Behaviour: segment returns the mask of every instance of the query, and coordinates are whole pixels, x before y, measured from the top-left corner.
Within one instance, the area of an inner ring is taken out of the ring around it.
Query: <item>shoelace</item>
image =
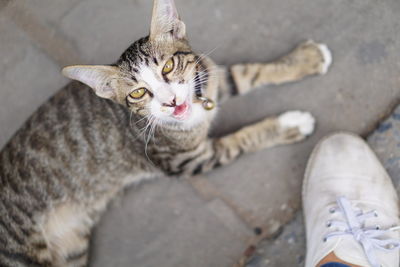
[[[354,237],[354,239],[360,243],[370,264],[374,267],[381,267],[379,263],[374,250],[389,251],[400,249],[400,240],[392,239],[383,239],[382,236],[386,233],[400,229],[400,227],[394,227],[384,230],[377,226],[373,228],[368,228],[364,227],[365,220],[379,215],[374,211],[364,213],[360,211],[353,210],[350,201],[344,197],[339,197],[337,200],[339,211],[343,214],[346,221],[345,222],[339,221],[330,221],[327,226],[337,227],[341,229],[346,229],[343,231],[338,231],[330,233],[324,238],[324,242],[332,238],[342,236],[346,236],[350,235]]]

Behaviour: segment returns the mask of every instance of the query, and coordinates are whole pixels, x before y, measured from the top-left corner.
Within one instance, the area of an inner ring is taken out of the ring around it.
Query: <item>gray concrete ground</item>
[[[218,267],[239,265],[243,254],[250,255],[254,246],[261,238],[273,235],[294,216],[300,207],[300,188],[305,163],[314,144],[327,133],[338,130],[347,130],[366,135],[390,111],[400,96],[399,76],[400,64],[400,20],[400,2],[396,0],[338,0],[334,1],[288,0],[275,1],[255,0],[250,1],[236,0],[176,0],[181,16],[186,21],[192,44],[197,51],[208,52],[215,49],[211,56],[220,64],[232,64],[236,62],[268,61],[288,52],[300,42],[309,38],[327,43],[334,53],[334,64],[326,76],[314,77],[298,83],[263,88],[244,97],[232,99],[223,106],[213,134],[221,135],[267,116],[298,109],[311,111],[319,120],[316,134],[301,144],[277,148],[242,157],[237,163],[201,177],[176,180],[163,177],[127,191],[124,197],[114,203],[95,232],[92,244],[91,266],[214,266]],[[16,0],[4,1],[0,3],[0,147],[4,144],[36,108],[68,81],[60,76],[60,68],[68,64],[103,64],[113,62],[130,43],[148,32],[152,4],[150,0]],[[279,267],[302,263],[301,255],[279,247],[275,242],[268,242],[268,249],[273,252],[272,256],[290,259],[290,263],[280,263]],[[305,248],[302,239],[296,239],[300,247],[297,251]],[[302,226],[298,217],[291,225]],[[269,266],[278,266],[278,261],[270,260]]]

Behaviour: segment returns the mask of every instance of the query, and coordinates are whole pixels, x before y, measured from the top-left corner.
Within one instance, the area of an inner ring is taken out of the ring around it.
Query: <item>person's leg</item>
[[[341,263],[333,262],[329,263],[326,264],[320,266],[322,267],[351,267],[350,265],[346,265]]]
[[[329,254],[323,259],[319,262],[317,266],[322,267],[359,267],[361,266],[351,264],[343,261],[336,256],[332,251],[330,254]]]
[[[303,209],[306,227],[307,239],[307,246],[306,267],[329,267],[338,266],[363,267],[372,267],[399,267],[399,253],[398,248],[400,247],[399,234],[394,226],[399,224],[399,213],[398,198],[390,178],[373,152],[361,138],[351,134],[339,133],[326,138],[315,148],[307,167],[303,188]]]

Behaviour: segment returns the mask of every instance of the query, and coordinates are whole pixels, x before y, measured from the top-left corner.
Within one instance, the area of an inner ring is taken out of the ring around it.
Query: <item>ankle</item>
[[[325,264],[334,262],[335,263],[341,263],[349,266],[350,267],[360,267],[360,266],[348,263],[338,258],[334,253],[335,252],[332,252],[329,254],[318,263],[317,267],[320,267]]]

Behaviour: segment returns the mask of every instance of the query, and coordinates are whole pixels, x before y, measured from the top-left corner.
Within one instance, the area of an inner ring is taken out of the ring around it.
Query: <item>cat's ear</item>
[[[66,67],[62,70],[62,74],[67,77],[71,79],[79,81],[91,87],[99,97],[110,99],[116,98],[116,93],[115,88],[111,88],[111,80],[120,78],[120,73],[118,67],[108,66],[86,66],[78,65],[76,66],[72,66]]]
[[[181,21],[175,5],[174,0],[154,0],[154,4],[152,18],[150,34],[150,39],[154,40],[156,39],[165,37],[166,35],[170,35],[177,39],[186,39],[186,28],[185,24]]]

